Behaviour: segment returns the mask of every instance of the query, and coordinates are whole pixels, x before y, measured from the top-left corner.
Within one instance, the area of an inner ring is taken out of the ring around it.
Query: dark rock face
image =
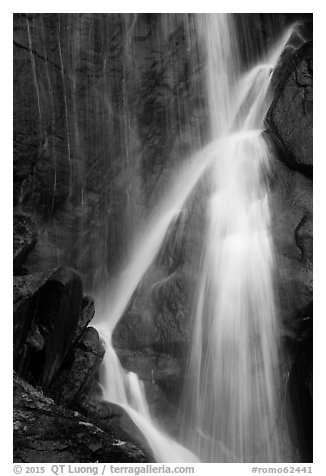
[[[173,406],[177,403],[182,384],[186,354],[190,338],[190,310],[187,298],[187,283],[181,274],[177,276],[173,274],[148,287],[146,283],[138,291],[128,310],[118,323],[113,334],[113,343],[123,366],[129,370],[138,374],[140,378],[146,382],[147,391],[155,397],[153,401],[153,409],[157,415],[157,398],[159,394],[164,403],[163,407],[173,410]],[[144,292],[149,288],[151,292]]]
[[[72,405],[76,406],[82,397],[82,395],[87,393],[95,377],[104,356],[104,349],[99,340],[98,332],[93,327],[87,327],[81,338],[72,347],[69,354],[65,360],[65,364],[61,368],[55,380],[49,390],[50,395],[52,395],[55,401],[68,407]]]
[[[94,299],[82,293],[82,285],[80,275],[71,269],[59,268],[44,273],[14,277],[14,349],[15,369],[19,372],[14,374],[14,460],[18,462],[138,462],[154,461],[147,442],[123,409],[118,406],[101,401],[101,392],[97,382],[97,374],[104,355],[104,350],[97,331],[88,325],[95,312]]]
[[[115,437],[124,441],[132,441],[146,456],[147,462],[154,461],[148,442],[123,408],[111,402],[102,401],[94,395],[90,397],[85,398],[85,400],[80,402],[79,407],[80,411],[86,416],[89,421],[105,431],[110,433],[114,433]]]
[[[292,51],[285,53],[274,73],[272,83],[274,90],[274,99],[266,118],[267,135],[276,153],[272,163],[271,194],[271,206],[273,213],[273,232],[276,254],[276,284],[278,292],[280,313],[283,320],[288,324],[308,305],[312,298],[312,257],[313,253],[312,236],[312,218],[313,214],[312,191],[312,166],[313,162],[312,139],[312,80],[313,76],[312,53],[312,43],[307,43],[296,51]]]
[[[71,269],[59,268],[47,276],[42,275],[19,277],[15,278],[14,301],[14,368],[25,378],[35,384],[40,384],[44,389],[48,388],[59,369],[70,348],[72,340],[75,335],[81,307],[82,293],[82,285],[80,276]]]
[[[106,280],[107,268],[113,271],[125,253],[126,238],[139,222],[140,215],[158,194],[174,166],[200,145],[205,116],[205,99],[201,86],[202,79],[195,28],[195,16],[179,14],[156,15],[134,14],[42,14],[34,15],[14,14],[14,204],[21,206],[24,212],[30,213],[41,231],[35,250],[27,261],[30,273],[59,265],[70,266],[80,271],[88,288]]]
[[[279,311],[283,321],[288,324],[294,319],[297,313],[305,308],[312,299],[312,277],[312,180],[301,173],[290,169],[281,162],[275,159],[273,166],[274,176],[271,192],[271,200],[273,215],[273,233],[276,255],[276,283],[279,301]]]
[[[37,229],[35,224],[28,215],[15,213],[14,215],[13,232],[13,264],[14,274],[20,274],[22,266],[24,263],[28,255],[36,244],[37,236]]]
[[[154,310],[152,316],[141,314],[135,314],[134,308],[139,310],[141,295],[141,289],[139,292],[139,299],[135,298],[129,311],[121,318],[116,327],[113,334],[113,341],[116,347],[125,347],[127,344],[131,350],[138,350],[148,347],[164,350],[173,349],[189,341],[188,317],[190,310],[187,304],[185,287],[187,282],[181,277],[171,276],[158,282],[151,287],[151,303],[149,304]],[[148,302],[143,312],[148,312]]]
[[[52,462],[61,463],[78,462],[82,463],[99,462],[148,462],[145,454],[130,442],[119,439],[111,432],[103,430],[89,421],[79,413],[57,405],[52,400],[23,380],[18,375],[14,374],[14,462],[26,462],[41,463]]]
[[[312,88],[313,74],[312,51],[312,43],[306,44],[296,52],[287,57],[280,63],[279,67],[275,72],[275,83],[277,83],[275,97],[267,117],[267,125],[271,132],[274,140],[278,146],[280,152],[285,161],[290,167],[308,174],[312,175],[313,153],[313,137],[312,133],[313,123],[313,103]]]
[[[273,231],[276,259],[276,278],[275,283],[277,292],[279,313],[285,328],[284,342],[289,356],[289,373],[286,387],[289,409],[288,408],[290,434],[300,462],[312,461],[312,337],[312,304],[313,282],[312,267],[313,251],[312,228],[313,217],[312,170],[313,166],[312,135],[312,46],[309,42],[299,49],[284,56],[274,74],[275,97],[266,119],[267,133],[278,156],[272,163],[271,191],[270,195],[273,214]]]
[[[312,345],[313,343],[312,302],[297,316],[296,320],[293,324],[293,330],[296,337],[295,341],[290,341],[289,346],[292,351],[293,360],[287,383],[287,402],[289,406],[288,416],[290,433],[294,447],[296,448],[301,462],[313,462],[313,364]]]
[[[76,333],[74,340],[79,340],[83,334],[86,328],[93,318],[95,313],[95,303],[94,299],[90,296],[86,294],[83,294],[82,298],[80,315],[77,326]]]

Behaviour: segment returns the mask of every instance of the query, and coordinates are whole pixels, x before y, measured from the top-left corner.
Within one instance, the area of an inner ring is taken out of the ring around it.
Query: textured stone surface
[[[81,307],[82,293],[82,285],[80,276],[74,271],[66,268],[59,268],[50,274],[46,273],[42,275],[27,276],[20,278],[15,278],[14,295],[14,368],[24,377],[33,383],[40,384],[45,389],[49,386],[53,378],[60,367],[71,346],[76,330]]]
[[[13,220],[13,264],[14,274],[19,274],[24,263],[28,255],[31,251],[35,245],[37,238],[37,231],[35,223],[31,219],[28,215],[16,213],[15,212]]]
[[[14,14],[14,172],[15,204],[21,203],[22,209],[32,214],[42,232],[28,263],[30,273],[61,264],[74,267],[81,272],[88,287],[106,279],[107,267],[111,271],[124,256],[127,237],[139,222],[143,212],[159,194],[169,178],[172,169],[200,145],[205,120],[205,101],[202,86],[202,64],[199,60],[194,17],[182,14]]]
[[[82,395],[87,393],[95,377],[104,356],[104,349],[99,339],[98,332],[93,327],[87,327],[80,340],[75,342],[66,358],[64,363],[61,367],[49,390],[49,394],[53,397],[55,401],[68,407],[72,405],[76,406],[82,397]]]
[[[135,372],[149,384],[159,387],[172,403],[176,401],[182,384],[185,357],[190,339],[190,310],[187,298],[187,285],[184,277],[173,275],[150,285],[144,283],[131,303],[127,311],[119,321],[113,333],[113,342],[123,366],[129,370]]]
[[[95,303],[94,299],[90,296],[86,294],[83,294],[81,305],[81,310],[80,315],[77,326],[76,333],[74,340],[79,340],[82,336],[89,323],[90,323],[94,316],[95,312]]]
[[[113,432],[116,437],[122,440],[131,441],[146,455],[147,461],[154,461],[154,459],[148,443],[146,439],[124,409],[120,406],[110,402],[102,401],[97,398],[91,398],[87,397],[83,402],[80,402],[79,408],[86,417],[90,421],[105,431]]]
[[[281,62],[274,76],[275,97],[267,117],[267,133],[271,139],[277,156],[272,162],[271,187],[272,227],[276,257],[275,269],[276,273],[275,285],[278,301],[278,311],[283,323],[285,335],[284,339],[289,357],[289,370],[286,386],[289,407],[287,411],[290,434],[297,456],[301,462],[311,462],[313,457],[312,438],[312,371],[313,344],[312,340],[313,252],[313,190],[312,181],[313,151],[312,78],[313,74],[312,63],[312,45],[308,43],[296,52],[290,52]]]
[[[144,453],[131,441],[122,440],[114,435],[113,431],[108,427],[105,431],[89,421],[82,415],[76,411],[69,410],[57,405],[49,398],[45,397],[41,391],[37,390],[14,373],[14,462],[39,463],[60,463],[131,462],[143,463],[148,461]]]
[[[293,359],[287,382],[287,396],[290,407],[288,413],[288,420],[291,439],[300,456],[301,462],[313,462],[313,311],[311,302],[307,307],[296,316],[296,320],[292,324],[294,339],[290,339],[289,346]]]
[[[312,49],[312,44],[308,43],[292,54],[286,56],[275,72],[275,79],[276,89],[274,99],[267,117],[267,126],[273,139],[280,147],[282,157],[290,167],[311,174],[311,169],[313,162],[313,76]]]
[[[279,312],[285,323],[290,323],[299,311],[305,308],[312,299],[313,284],[312,263],[313,244],[312,239],[312,180],[301,173],[291,169],[276,159],[273,165],[274,176],[271,191],[271,205],[273,213],[272,228],[276,254],[276,285],[279,301]]]

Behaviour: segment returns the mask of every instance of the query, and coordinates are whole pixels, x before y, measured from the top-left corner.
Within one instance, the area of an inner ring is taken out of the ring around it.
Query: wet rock
[[[288,325],[294,320],[296,315],[305,308],[312,299],[313,284],[312,263],[313,244],[312,239],[312,180],[298,171],[294,171],[275,158],[273,164],[273,176],[270,196],[271,200],[271,208],[273,212],[272,227],[276,256],[276,288],[278,293],[279,313],[284,323]]]
[[[73,463],[78,462],[82,463],[109,462],[144,462],[148,461],[143,451],[130,441],[122,440],[114,434],[113,430],[108,428],[107,432],[97,426],[76,411],[69,410],[57,405],[49,398],[16,375],[14,375],[14,462],[41,463]]]
[[[79,340],[82,336],[88,325],[90,323],[94,316],[95,312],[95,303],[94,299],[90,296],[86,294],[83,294],[81,306],[81,310],[80,315],[77,326],[76,333],[74,340]]]
[[[24,211],[31,213],[42,233],[29,262],[31,272],[37,272],[47,267],[56,267],[58,263],[78,269],[82,274],[86,285],[92,286],[98,270],[103,266],[114,270],[125,255],[128,234],[125,229],[134,229],[145,209],[158,192],[163,190],[175,167],[201,145],[207,119],[203,79],[203,62],[198,52],[195,17],[191,15],[87,14],[64,14],[14,15],[14,176],[15,204],[20,203]]]
[[[131,441],[143,452],[146,457],[146,461],[154,461],[154,459],[147,440],[132,420],[125,409],[118,405],[110,402],[103,401],[99,398],[89,398],[85,396],[85,400],[80,402],[79,407],[80,411],[86,416],[88,420],[92,422],[97,426],[107,432],[113,432],[115,436],[123,441]]]
[[[290,434],[293,444],[297,451],[301,462],[313,462],[313,448],[312,444],[313,438],[313,324],[312,301],[305,309],[298,314],[292,326],[293,336],[288,345],[292,361],[287,382],[287,395],[289,407],[288,415],[288,419]]]
[[[301,259],[307,266],[312,267],[313,253],[313,224],[312,213],[308,212],[303,217],[295,231],[295,238],[297,246],[301,249]]]
[[[31,251],[35,245],[38,236],[37,231],[36,225],[28,215],[24,214],[15,213],[13,220],[13,264],[14,274],[19,274],[24,263],[28,255]]]
[[[70,192],[70,184],[72,169],[71,158],[67,149],[67,142],[56,136],[48,135],[42,140],[42,145],[39,151],[38,159],[33,169],[33,179],[32,190],[29,191],[32,200],[38,211],[45,217],[53,215],[56,210],[59,206],[64,204]],[[27,201],[27,193],[25,192],[24,200]]]
[[[160,338],[159,345],[162,350],[169,350],[177,355],[183,354],[183,347],[188,344],[190,337],[190,332],[189,321],[190,312],[188,296],[187,281],[180,276],[172,276],[152,288],[152,297],[156,311],[154,318],[155,323]]]
[[[274,99],[267,115],[266,121],[268,132],[277,146],[281,156],[288,166],[292,168],[311,175],[313,162],[313,137],[312,133],[313,123],[313,111],[312,107],[313,101],[312,91],[313,83],[312,44],[308,43],[290,55],[285,55],[284,59],[274,73],[274,83],[275,87]]]
[[[31,329],[37,330],[34,324],[34,313],[35,303],[34,296],[37,292],[45,283],[52,271],[24,276],[15,276],[13,280],[13,328],[14,360],[14,365],[16,369],[22,366],[22,361],[26,353],[26,346],[25,342]]]
[[[183,381],[185,361],[190,338],[190,310],[188,302],[187,282],[181,274],[173,274],[166,278],[160,279],[154,284],[144,283],[137,292],[128,309],[118,323],[113,333],[112,341],[123,367],[135,373],[145,382],[148,392],[154,398],[149,404],[153,410],[165,410],[164,420],[172,420],[171,414],[176,410],[174,406],[179,399]]]
[[[144,385],[148,405],[152,414],[156,416],[161,425],[171,434],[177,435],[179,430],[175,416],[178,413],[177,404],[179,400],[182,387],[183,377],[183,361],[167,353],[154,351],[150,348],[146,348],[138,351],[133,351],[121,348],[116,351],[122,366],[126,369],[137,374]]]
[[[105,352],[99,338],[98,332],[92,327],[87,327],[80,340],[74,344],[69,354],[66,358],[51,386],[48,392],[54,399],[58,403],[68,406],[76,406],[83,396],[88,394],[88,391],[95,377],[103,358]]]
[[[44,389],[48,387],[70,349],[76,332],[81,307],[82,295],[82,284],[80,276],[73,270],[61,267],[52,272],[35,275],[14,278],[14,368],[25,378],[35,384],[41,385]]]
[[[150,284],[149,296],[145,297],[142,293],[146,288],[146,282],[142,287],[131,303],[127,311],[118,322],[112,337],[115,348],[125,348],[135,350],[143,349],[147,347],[164,352],[164,351],[182,353],[181,347],[189,341],[189,322],[188,318],[190,312],[187,300],[187,296],[186,281],[179,276],[171,275],[170,277],[161,279],[154,284]]]

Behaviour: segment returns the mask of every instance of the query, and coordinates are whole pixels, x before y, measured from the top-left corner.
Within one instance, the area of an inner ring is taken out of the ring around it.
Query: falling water
[[[270,215],[266,182],[269,166],[269,150],[262,136],[263,121],[269,106],[267,94],[270,80],[270,73],[290,36],[290,30],[271,53],[266,62],[239,79],[236,45],[231,40],[236,37],[230,18],[223,15],[206,15],[200,26],[206,39],[208,63],[208,92],[211,116],[211,139],[234,132],[225,139],[223,148],[217,151],[216,159],[210,167],[210,195],[207,205],[207,226],[195,312],[193,337],[186,380],[185,402],[186,420],[184,428],[185,442],[203,461],[230,462],[281,461],[283,456],[281,452],[282,440],[279,409],[279,336],[273,287],[273,250],[270,229]]]
[[[153,420],[148,407],[146,399],[143,385],[136,374],[132,372],[126,372],[121,365],[111,343],[111,336],[108,332],[108,328],[101,323],[97,327],[105,343],[105,354],[103,362],[102,377],[102,383],[103,399],[118,404],[122,406],[146,438],[157,462],[168,462],[173,463],[180,462],[199,462],[199,459],[190,451],[175,441],[161,429],[157,423]]]
[[[235,32],[230,15],[209,14],[198,17],[198,31],[206,45],[208,102],[210,107],[211,144],[194,156],[184,168],[176,174],[160,205],[155,208],[142,232],[136,234],[134,245],[121,273],[98,314],[98,327],[106,346],[102,380],[103,398],[122,405],[145,435],[157,461],[174,462],[191,462],[196,461],[223,462],[284,461],[282,450],[286,445],[280,418],[280,374],[279,336],[273,288],[273,254],[267,181],[269,166],[269,151],[262,135],[263,121],[269,106],[268,90],[272,71],[291,35],[290,29],[260,65],[255,65],[248,73],[241,72]],[[128,373],[122,368],[111,343],[112,331],[125,310],[134,292],[157,255],[168,229],[201,179],[208,182],[210,192],[206,210],[206,227],[200,273],[193,320],[193,335],[187,371],[184,396],[180,406],[184,408],[185,417],[180,438],[189,451],[162,432],[152,420],[141,383],[135,374]]]

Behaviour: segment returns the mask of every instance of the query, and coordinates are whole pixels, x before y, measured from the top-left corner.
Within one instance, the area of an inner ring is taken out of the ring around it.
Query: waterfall
[[[127,412],[146,437],[156,459],[161,462],[268,462],[284,461],[284,450],[287,446],[287,436],[280,418],[280,348],[278,324],[273,286],[273,244],[270,227],[270,213],[268,195],[269,150],[262,135],[264,119],[271,99],[268,93],[272,71],[293,32],[288,30],[260,64],[253,65],[249,71],[243,71],[231,14],[198,15],[198,33],[206,48],[207,72],[207,90],[210,118],[210,144],[196,154],[176,173],[161,202],[150,215],[146,226],[136,236],[130,253],[113,287],[103,301],[101,310],[97,314],[98,328],[106,347],[102,377],[103,398],[121,405]],[[111,343],[113,329],[124,312],[134,292],[157,255],[169,227],[177,217],[183,205],[195,189],[200,180],[206,181],[210,191],[206,206],[206,227],[193,315],[193,333],[187,368],[185,390],[180,406],[184,411],[180,443],[167,436],[153,420],[147,405],[144,390],[137,376],[124,370],[117,357]]]
[[[184,430],[186,443],[204,461],[226,462],[281,461],[282,434],[279,411],[280,362],[279,357],[279,335],[273,286],[273,249],[270,225],[270,214],[266,178],[269,167],[269,150],[262,136],[263,121],[269,105],[267,93],[270,80],[270,71],[290,36],[291,31],[287,32],[282,42],[270,54],[265,65],[257,67],[243,79],[235,76],[238,66],[231,39],[236,37],[229,18],[207,14],[201,27],[206,40],[208,61],[208,92],[211,116],[211,140],[230,130],[236,131],[224,141],[224,147],[216,152],[216,159],[210,167],[210,195],[207,205],[207,227],[194,315],[194,330],[187,374],[184,402],[186,410]],[[236,98],[244,98],[240,110]],[[221,22],[225,28],[218,28]]]
[[[144,388],[141,382],[136,374],[132,372],[126,372],[121,365],[111,343],[111,335],[107,333],[107,327],[98,324],[97,327],[105,344],[105,354],[103,362],[102,381],[103,399],[120,405],[127,413],[141,431],[147,440],[154,456],[157,462],[182,463],[186,462],[191,463],[199,462],[199,459],[190,451],[175,441],[161,429],[151,416],[147,403]]]

